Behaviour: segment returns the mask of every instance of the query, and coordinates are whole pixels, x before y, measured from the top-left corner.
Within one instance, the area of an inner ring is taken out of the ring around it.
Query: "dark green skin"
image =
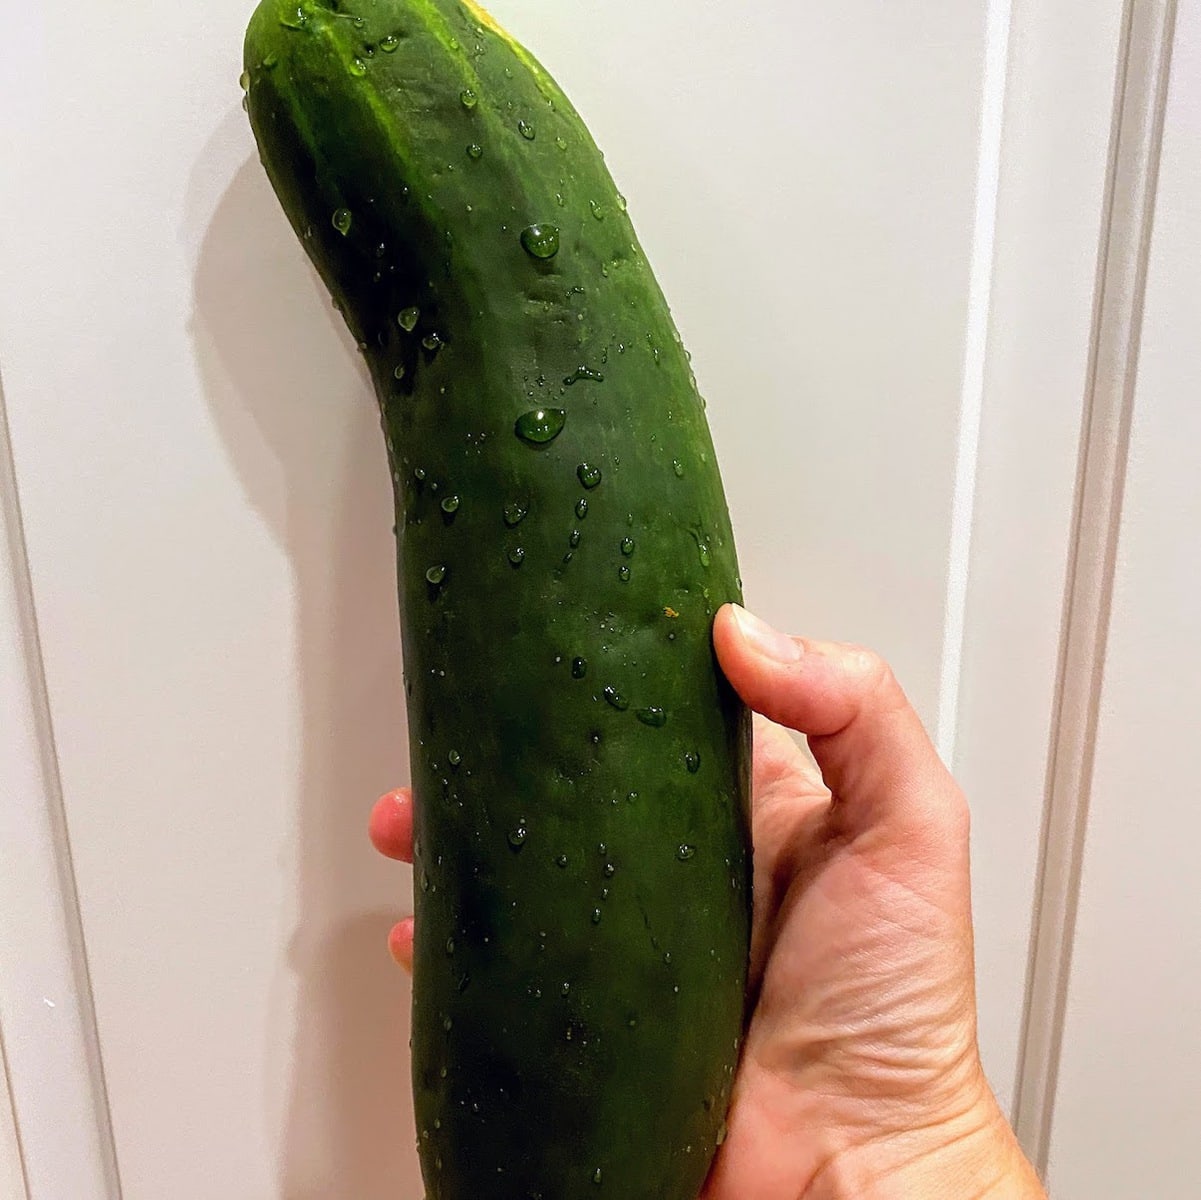
[[[337,5],[263,0],[246,37],[250,117],[267,171],[288,216],[362,346],[376,385],[396,488],[400,591],[416,814],[416,949],[412,1057],[419,1146],[430,1200],[695,1200],[721,1137],[744,1019],[750,911],[749,721],[716,667],[709,630],[717,607],[740,596],[732,531],[702,404],[672,319],[599,152],[572,106],[529,54],[456,0],[349,0]],[[540,446],[516,436],[518,418],[537,408],[565,410],[563,431]],[[559,227],[558,254],[541,260],[522,247],[521,231],[538,222]],[[411,333],[397,319],[412,306],[421,314]],[[352,215],[345,235],[332,218],[342,208]]]

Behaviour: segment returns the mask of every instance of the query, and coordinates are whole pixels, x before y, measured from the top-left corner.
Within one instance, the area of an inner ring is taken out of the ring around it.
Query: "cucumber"
[[[744,1022],[751,895],[747,714],[717,670],[709,631],[718,606],[741,597],[733,538],[709,430],[687,355],[603,158],[574,108],[535,59],[474,5],[451,0],[263,0],[245,38],[247,106],[263,162],[283,208],[361,347],[377,394],[395,491],[403,642],[415,816],[416,934],[412,1066],[420,1157],[430,1200],[694,1200],[720,1141]]]

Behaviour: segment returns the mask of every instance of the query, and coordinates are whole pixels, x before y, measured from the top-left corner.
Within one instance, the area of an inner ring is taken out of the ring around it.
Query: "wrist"
[[[866,1145],[845,1148],[831,1155],[804,1193],[802,1200],[1046,1200],[1046,1192],[991,1094],[970,1111],[932,1125],[889,1136]]]

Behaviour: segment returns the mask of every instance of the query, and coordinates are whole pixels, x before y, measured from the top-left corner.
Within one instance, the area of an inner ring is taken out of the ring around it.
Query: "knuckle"
[[[970,838],[971,826],[971,808],[966,796],[958,786],[952,788],[944,809],[944,820],[949,831],[959,840],[965,842]]]
[[[889,662],[873,649],[863,646],[853,645],[848,648],[848,665],[865,696],[888,702],[890,706],[904,699],[900,684]]]

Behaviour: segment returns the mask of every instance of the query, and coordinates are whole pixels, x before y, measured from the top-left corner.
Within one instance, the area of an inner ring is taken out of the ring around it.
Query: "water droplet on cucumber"
[[[448,761],[452,769],[456,769],[461,765],[462,759],[461,753],[456,749],[451,749],[448,753]]]
[[[625,583],[629,582],[631,575],[630,567],[622,565],[618,571],[618,577],[621,582]]]
[[[366,75],[367,71],[367,65],[363,58],[356,56],[350,60],[347,69],[350,74],[355,77],[362,77]]]
[[[422,344],[425,349],[431,353],[435,353],[440,349],[443,344],[441,336],[436,332],[431,332],[422,339]]]
[[[334,211],[331,218],[331,222],[333,226],[338,232],[344,236],[348,235],[352,225],[353,219],[351,211],[343,206]]]
[[[577,475],[582,485],[587,489],[591,490],[596,488],[602,480],[602,473],[600,468],[583,461],[577,468]]]
[[[603,697],[610,706],[619,711],[625,711],[628,707],[628,701],[613,686],[609,685],[603,689]]]
[[[690,774],[695,774],[699,771],[700,765],[700,756],[699,751],[693,751],[685,754],[684,760],[687,769]]]
[[[520,439],[531,445],[545,445],[554,440],[563,430],[566,419],[566,410],[550,408],[532,410],[521,415],[515,423],[515,432]]]
[[[604,375],[585,366],[581,365],[570,375],[564,378],[563,382],[567,386],[572,386],[581,381],[604,382]]]
[[[536,136],[536,131],[530,123],[523,119],[518,122],[518,130],[523,138],[527,140],[534,140]]]
[[[679,459],[673,460],[672,466],[674,473],[678,478],[682,478],[685,473],[685,469],[683,463]]]
[[[586,675],[588,665],[586,659],[579,657],[575,657],[572,663],[572,674],[575,679],[583,679]]]
[[[625,556],[630,556],[634,553],[635,547],[635,543],[632,538],[627,537],[622,540],[620,547],[621,553]]]
[[[279,24],[287,29],[300,30],[307,26],[308,16],[302,8],[298,8],[286,10],[279,18]]]
[[[472,143],[467,146],[466,151],[469,157],[476,160],[481,159],[483,152],[483,147],[477,143]]]
[[[433,586],[437,586],[443,583],[447,574],[447,568],[441,564],[437,564],[428,568],[425,574],[426,579],[429,584]]]
[[[687,844],[682,844],[678,847],[676,856],[679,861],[684,862],[693,858],[696,852],[695,846]]]
[[[582,533],[577,529],[573,529],[569,536],[569,545],[574,549],[580,545]]]
[[[590,209],[593,217],[599,221],[604,219],[606,214],[604,208],[595,200],[590,200]]]
[[[528,514],[528,508],[525,504],[518,502],[513,502],[506,506],[503,512],[503,518],[506,525],[511,528],[516,527]]]
[[[243,92],[248,92],[250,88],[251,78],[249,73],[247,70],[243,70],[240,75],[238,82]]]
[[[602,1169],[598,1167],[593,1174],[593,1184],[600,1185],[602,1181]]]
[[[591,918],[593,924],[596,925],[600,924],[602,919],[602,914],[601,909],[597,908],[592,911]]]
[[[525,556],[525,550],[521,547],[515,547],[509,551],[508,556],[509,562],[515,567],[520,566],[524,560]]]
[[[654,728],[661,728],[666,724],[667,718],[665,710],[657,706],[651,706],[637,710],[636,717],[644,725]]]
[[[478,97],[472,89],[468,88],[460,92],[460,100],[464,108],[470,110],[476,108],[478,101]]]
[[[576,502],[575,511],[578,519],[583,519],[587,516],[589,504],[587,498],[581,498]]]
[[[411,332],[415,329],[420,317],[420,310],[414,306],[403,308],[397,315],[397,322],[401,329],[407,332]]]
[[[395,51],[399,44],[399,37],[395,34],[387,34],[379,41],[379,49],[386,53],[391,53]]]
[[[460,497],[456,495],[452,495],[444,498],[441,502],[441,510],[448,515],[452,515],[457,512],[460,506]]]
[[[525,228],[520,235],[520,243],[525,251],[532,257],[542,260],[550,259],[558,253],[560,246],[560,231],[557,226],[547,223],[534,223]]]
[[[508,841],[511,848],[515,851],[520,850],[524,845],[528,835],[528,831],[524,823],[522,823],[508,833]]]

